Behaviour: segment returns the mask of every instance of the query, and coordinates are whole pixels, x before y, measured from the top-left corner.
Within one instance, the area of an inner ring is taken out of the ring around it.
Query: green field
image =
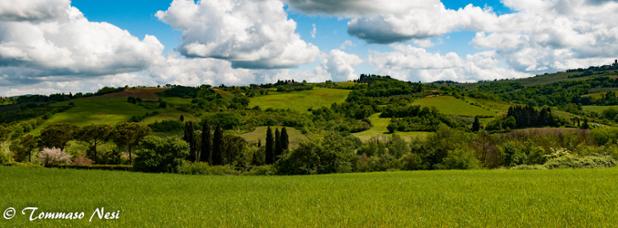
[[[344,102],[351,90],[332,89],[324,88],[314,88],[313,90],[309,90],[287,93],[276,93],[269,95],[251,98],[250,107],[258,106],[262,109],[272,108],[277,109],[289,109],[300,112],[306,112],[309,108],[328,107],[334,103],[340,103]]]
[[[414,104],[427,107],[433,107],[437,108],[439,112],[445,114],[450,115],[471,116],[475,116],[479,115],[484,116],[495,116],[496,113],[486,109],[476,106],[469,104],[465,101],[456,98],[451,96],[431,96],[420,99],[414,101]]]
[[[606,110],[612,108],[618,110],[618,105],[614,105],[616,106],[582,106],[582,109],[585,111],[590,112],[594,112],[601,113]]]
[[[254,131],[242,134],[240,136],[245,139],[248,143],[253,144],[257,144],[260,139],[262,144],[266,143],[265,142],[267,127],[263,126],[261,127],[257,127]],[[299,144],[301,142],[307,138],[301,132],[294,128],[286,127],[289,137],[290,148],[296,148]],[[274,135],[275,128],[281,129],[281,126],[271,127]]]
[[[113,97],[100,96],[96,97],[84,98],[72,100],[75,106],[64,112],[57,113],[52,116],[34,131],[35,134],[51,124],[58,123],[66,123],[81,126],[96,124],[114,124],[128,120],[132,116],[137,116],[146,114],[149,111],[145,108],[134,104],[128,103],[126,98],[122,97]]]
[[[362,140],[360,141],[366,142],[374,138],[384,139],[388,138],[393,134],[389,134],[387,127],[390,122],[390,118],[380,118],[380,113],[374,114],[368,118],[373,126],[371,128],[365,131],[352,134]],[[395,134],[400,136],[409,141],[413,139],[425,139],[433,133],[427,132],[396,132]]]
[[[352,226],[359,227],[506,227],[600,227],[618,225],[618,169],[545,170],[541,171],[488,170],[466,171],[428,171],[301,176],[187,176],[168,174],[150,174],[110,171],[89,171],[0,167],[0,209],[13,207],[20,211],[25,207],[34,206],[46,211],[85,211],[88,217],[98,206],[113,211],[120,210],[120,219],[115,221],[94,221],[90,225],[105,225],[139,227],[331,227]],[[11,220],[0,220],[0,226],[21,226],[34,225],[19,213]],[[37,221],[35,225],[60,226],[88,225],[86,218],[84,221]]]

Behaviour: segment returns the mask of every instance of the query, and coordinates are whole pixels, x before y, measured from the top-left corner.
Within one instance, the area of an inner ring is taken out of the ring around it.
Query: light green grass
[[[314,88],[313,90],[309,90],[286,93],[276,93],[269,95],[251,98],[250,103],[250,107],[258,106],[262,109],[272,108],[277,109],[289,109],[300,112],[305,112],[310,108],[328,107],[334,103],[343,103],[351,90],[332,89],[324,88]]]
[[[171,97],[164,97],[161,99],[169,104],[176,105],[190,105],[192,101],[193,100],[189,98]]]
[[[584,111],[591,112],[601,113],[606,110],[612,108],[618,110],[618,105],[613,105],[615,106],[582,106],[582,108]]]
[[[416,100],[412,104],[428,107],[433,107],[437,108],[439,112],[445,114],[449,115],[470,116],[475,116],[479,115],[486,116],[492,116],[496,115],[496,113],[486,109],[476,106],[469,104],[465,101],[456,98],[451,96],[431,96]]]
[[[380,113],[377,114],[374,114],[368,118],[372,125],[370,129],[360,132],[352,134],[362,140],[360,141],[366,142],[372,139],[376,138],[382,140],[388,139],[393,135],[389,133],[387,127],[390,123],[390,118],[379,118]],[[395,132],[394,134],[401,136],[404,140],[410,141],[413,139],[419,139],[423,140],[434,133],[428,132]]]
[[[37,169],[0,167],[0,210],[13,206],[19,211],[25,207],[35,206],[47,211],[86,211],[88,217],[96,207],[103,207],[107,210],[120,210],[120,220],[108,222],[95,221],[90,224],[86,221],[48,221],[30,222],[20,213],[12,220],[0,220],[0,226],[15,227],[34,226],[75,226],[79,225],[131,227],[609,227],[618,224],[618,169],[547,170],[543,171],[484,170],[474,171],[432,171],[302,176],[259,177],[191,176],[105,171]]]
[[[66,123],[78,126],[82,126],[94,124],[114,124],[126,121],[132,116],[137,116],[146,114],[148,110],[138,105],[132,104],[127,102],[126,98],[120,97],[110,97],[100,96],[98,97],[94,97],[77,99],[72,101],[75,106],[64,112],[57,113],[52,116],[34,131],[33,133],[37,134],[42,129],[54,123]],[[62,102],[65,104],[68,102]]]
[[[261,127],[257,127],[254,131],[242,134],[240,136],[245,139],[248,143],[253,144],[257,144],[260,139],[263,146],[265,142],[267,127],[262,125]],[[285,127],[288,133],[290,145],[290,148],[296,148],[302,141],[308,138],[298,130],[294,128],[290,127]],[[274,136],[275,128],[280,129],[283,127],[281,126],[273,126],[272,129]]]
[[[488,100],[484,99],[480,99],[468,97],[464,98],[469,103],[477,105],[484,109],[488,110],[496,114],[497,115],[506,114],[511,104],[505,102]]]

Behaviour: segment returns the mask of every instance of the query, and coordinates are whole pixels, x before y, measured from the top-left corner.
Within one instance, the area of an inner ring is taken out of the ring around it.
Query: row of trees
[[[269,126],[266,133],[265,156],[265,160],[266,164],[274,164],[283,154],[285,152],[289,149],[289,138],[286,127],[283,127],[280,132],[279,129],[275,129],[275,133],[273,138],[273,133],[271,127]]]
[[[110,140],[114,142],[119,146],[126,148],[129,156],[129,163],[133,162],[133,148],[146,136],[150,133],[150,129],[142,126],[136,123],[125,122],[112,127],[108,125],[90,125],[81,128],[73,125],[65,124],[53,124],[43,129],[39,137],[35,137],[30,134],[26,134],[11,144],[10,148],[14,153],[14,157],[16,161],[32,161],[32,153],[43,148],[57,148],[63,151],[70,140],[78,140],[88,143],[87,157],[97,163],[102,160],[97,152],[97,146]]]

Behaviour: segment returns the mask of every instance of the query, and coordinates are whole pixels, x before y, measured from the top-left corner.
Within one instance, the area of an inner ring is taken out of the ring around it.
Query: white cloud
[[[454,52],[450,52],[445,54],[427,52],[425,49],[406,45],[391,45],[393,51],[389,52],[374,52],[369,54],[369,62],[377,69],[379,73],[389,75],[402,80],[428,82],[442,80],[448,80],[466,82],[481,80],[488,80],[498,78],[519,78],[531,75],[511,70],[501,61],[495,52],[489,51],[468,55],[463,58]]]
[[[504,5],[518,11],[513,13],[500,16],[497,20],[489,24],[476,34],[473,42],[477,47],[495,50],[517,70],[528,72],[547,72],[607,63],[618,54],[618,11],[618,1],[568,0],[557,1],[547,0],[504,0]]]
[[[201,0],[196,3],[192,0],[174,0],[168,10],[156,12],[156,16],[162,21],[181,31],[183,35],[183,43],[179,50],[188,57],[217,58],[231,61],[234,67],[263,69],[276,68],[287,68],[311,62],[319,53],[319,48],[302,40],[296,32],[296,22],[288,18],[282,1],[276,0],[263,0],[259,1],[247,0]]]
[[[324,59],[322,64],[322,68],[326,70],[330,75],[331,79],[334,81],[344,81],[353,80],[359,78],[355,71],[355,67],[363,62],[361,58],[356,55],[350,54],[338,49],[332,49],[329,54],[325,54]]]
[[[296,10],[312,14],[326,14],[350,18],[348,25],[348,33],[371,43],[390,43],[414,39],[424,39],[430,37],[442,35],[454,31],[468,29],[475,29],[488,21],[494,20],[496,16],[493,12],[469,5],[462,9],[456,10],[447,9],[440,0],[408,1],[376,0],[346,0],[333,2],[328,0],[288,0],[289,4]]]
[[[7,80],[34,81],[47,77],[75,75],[88,76],[107,75],[138,71],[145,69],[155,60],[152,56],[161,56],[163,46],[154,36],[147,36],[142,40],[133,36],[128,32],[108,23],[89,22],[78,9],[71,6],[69,1],[55,0],[51,2],[45,1],[14,1],[10,5],[6,2],[0,3],[0,75],[14,75]]]
[[[70,4],[70,0],[23,0],[19,1],[0,1],[0,21],[12,20],[13,21],[23,21],[21,20],[29,21],[46,20],[55,18],[66,12],[67,8]]]

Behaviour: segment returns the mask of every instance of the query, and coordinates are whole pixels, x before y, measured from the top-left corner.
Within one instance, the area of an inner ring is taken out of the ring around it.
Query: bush
[[[43,166],[47,167],[54,166],[68,165],[71,164],[71,155],[70,155],[66,153],[62,150],[58,148],[44,148],[39,154],[39,160]]]
[[[149,125],[148,126],[155,132],[175,132],[183,130],[184,126],[180,121],[172,120],[164,120],[162,121],[153,123]]]
[[[182,174],[201,175],[237,175],[240,173],[231,166],[211,166],[207,163],[203,162],[197,162],[193,163],[189,162],[185,162],[178,168],[178,172]]]
[[[173,137],[163,138],[155,136],[148,136],[140,143],[140,147],[136,153],[136,157],[134,165],[134,169],[138,171],[149,172],[177,172],[183,161],[183,159],[189,155],[189,146],[185,141]]]
[[[616,161],[610,156],[578,156],[570,154],[567,154],[562,156],[550,159],[546,162],[544,166],[549,169],[566,168],[607,168],[616,166]]]
[[[72,163],[77,166],[85,166],[92,165],[94,162],[90,159],[83,155],[79,155],[81,156],[74,157]]]
[[[248,171],[242,174],[245,175],[268,175],[268,176],[277,174],[276,173],[276,171],[274,167],[270,165],[265,165],[261,166],[255,166],[253,167]]]
[[[476,169],[480,167],[480,161],[476,157],[473,151],[462,148],[458,148],[448,152],[448,154],[441,164],[437,166],[442,169]]]

